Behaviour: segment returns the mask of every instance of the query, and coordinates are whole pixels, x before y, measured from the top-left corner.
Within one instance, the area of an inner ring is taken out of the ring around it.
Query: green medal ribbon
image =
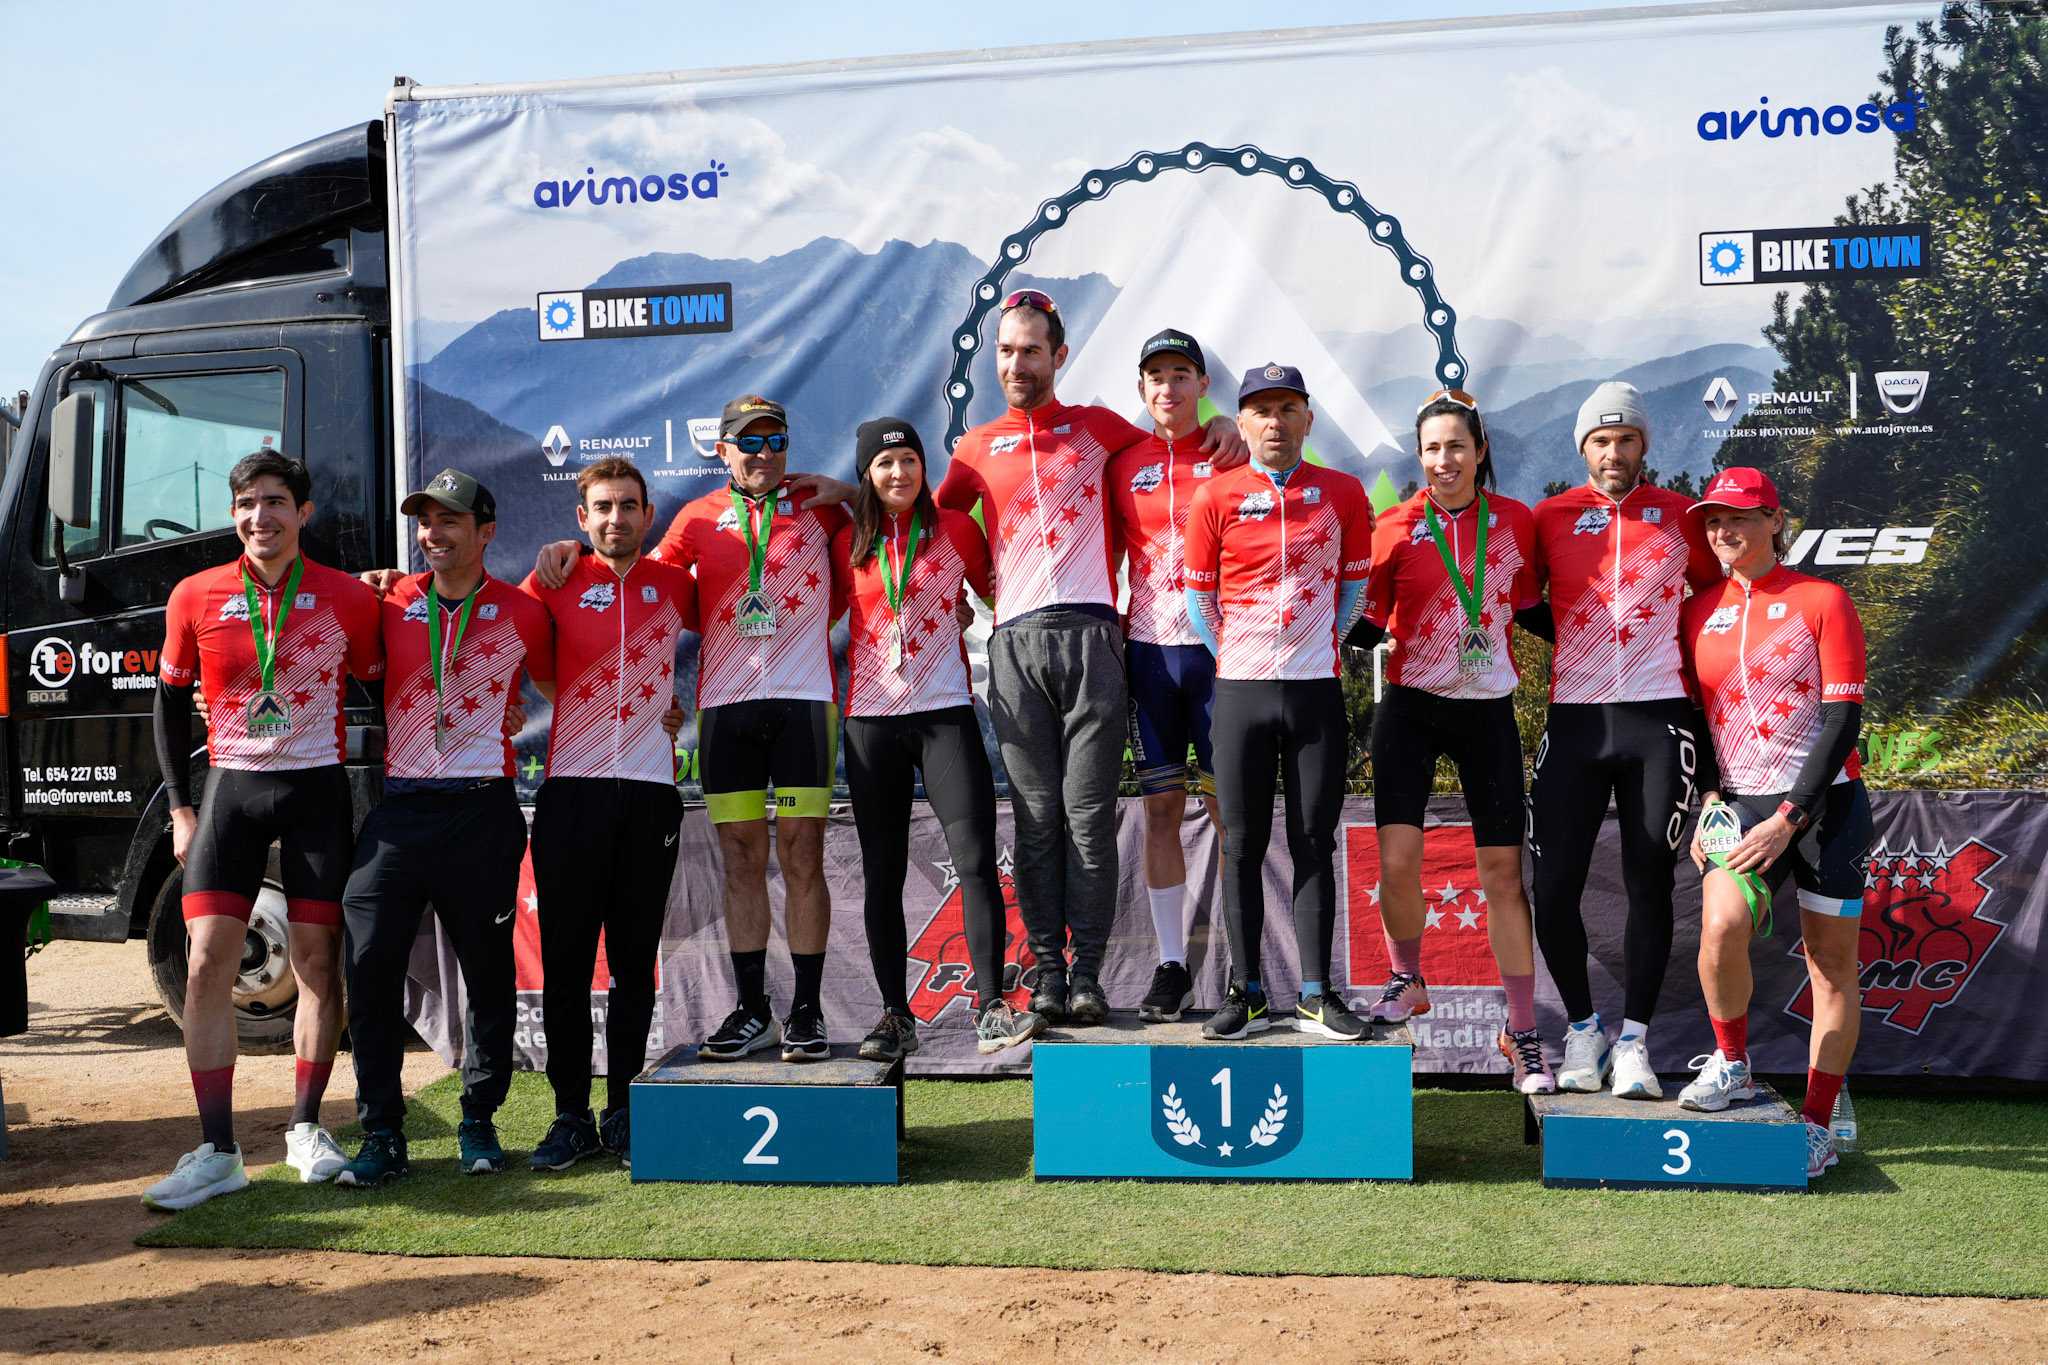
[[[749,594],[760,594],[766,555],[771,537],[776,501],[781,489],[772,489],[761,502],[763,516],[757,541],[752,511],[753,501],[735,487],[730,490],[734,509],[741,522],[749,552]]]
[[[1428,527],[1471,627],[1479,629],[1483,603],[1483,584],[1488,528],[1488,504],[1482,491],[1477,497],[1477,539],[1474,572],[1469,586],[1464,579],[1438,519],[1433,499],[1425,497],[1425,514]]]
[[[901,603],[906,592],[914,556],[919,542],[921,529],[920,513],[913,509],[899,576],[892,577],[890,563],[886,555],[886,538],[878,533],[875,542],[875,553],[880,565],[887,600],[893,616],[900,617]]]
[[[1768,885],[1757,872],[1735,872],[1728,868],[1727,857],[1741,837],[1739,820],[1733,809],[1722,802],[1716,801],[1703,805],[1700,817],[1700,839],[1702,850],[1713,865],[1729,873],[1745,897],[1755,936],[1769,939],[1773,934],[1772,895]],[[1716,847],[1709,847],[1709,839],[1715,841]]]
[[[441,648],[441,601],[436,584],[430,582],[428,601],[428,628],[432,677],[436,698],[436,722],[438,727],[445,716],[443,680],[444,663]],[[448,654],[450,663],[458,655],[466,626],[482,586],[480,582],[478,588],[465,599],[458,615]]]
[[[280,640],[302,576],[304,560],[296,557],[283,586],[278,613],[272,630],[266,633],[259,602],[259,594],[245,563],[241,570],[255,654],[259,667],[261,692],[271,692],[274,686],[276,651],[275,641]]]

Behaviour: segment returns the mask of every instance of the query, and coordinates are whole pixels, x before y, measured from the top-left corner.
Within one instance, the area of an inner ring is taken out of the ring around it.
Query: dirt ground
[[[835,1360],[1261,1360],[1283,1355],[1344,1359],[1467,1361],[1797,1358],[1812,1361],[2048,1359],[2048,1309],[2037,1303],[1730,1289],[1615,1288],[1392,1278],[1257,1278],[1139,1273],[915,1268],[836,1264],[417,1258],[302,1252],[150,1251],[132,1242],[153,1221],[138,1194],[197,1138],[179,1033],[154,999],[140,946],[57,943],[31,963],[32,1032],[0,1043],[11,1152],[0,1172],[0,1359],[100,1357],[206,1361],[311,1358],[783,1360],[831,1354]],[[292,1065],[290,1057],[243,1058],[237,1078],[242,1139],[255,1165],[280,1160]],[[345,1061],[324,1116],[332,1126],[347,1121],[350,1089]],[[423,1051],[408,1058],[409,1089],[439,1075],[439,1061]]]

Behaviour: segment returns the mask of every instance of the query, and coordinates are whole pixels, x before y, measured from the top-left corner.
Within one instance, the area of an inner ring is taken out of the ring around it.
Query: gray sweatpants
[[[1128,732],[1123,633],[1116,624],[1082,613],[1053,610],[998,628],[989,639],[989,704],[1009,783],[1015,833],[1013,878],[1032,953],[1048,969],[1063,966],[1070,933],[1073,974],[1098,976],[1113,921],[1119,874],[1116,834],[1117,783]]]

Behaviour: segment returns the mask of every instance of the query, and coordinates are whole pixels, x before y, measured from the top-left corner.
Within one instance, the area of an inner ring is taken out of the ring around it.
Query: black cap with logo
[[[419,490],[408,495],[400,505],[400,515],[414,516],[433,503],[457,512],[474,514],[480,523],[496,521],[495,500],[489,490],[473,477],[451,468],[445,468]]]
[[[783,406],[769,399],[754,395],[747,395],[728,401],[723,410],[720,426],[720,440],[727,440],[742,433],[747,426],[757,420],[772,419],[787,427],[787,415]]]
[[[1141,370],[1148,360],[1159,354],[1170,353],[1182,356],[1190,360],[1199,373],[1206,374],[1205,358],[1199,343],[1190,334],[1169,328],[1156,333],[1144,342],[1137,362]]]
[[[1240,408],[1255,395],[1272,390],[1285,390],[1294,392],[1306,399],[1309,395],[1302,373],[1297,367],[1269,363],[1264,366],[1247,370],[1240,381],[1238,399]]]
[[[884,417],[861,423],[857,430],[856,443],[856,470],[864,478],[872,461],[887,449],[911,449],[922,458],[925,452],[919,434],[909,421],[895,417]]]

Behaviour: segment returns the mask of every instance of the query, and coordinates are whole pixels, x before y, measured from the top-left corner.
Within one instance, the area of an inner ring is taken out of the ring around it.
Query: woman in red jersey
[[[1781,565],[1785,520],[1774,484],[1762,471],[1738,466],[1718,473],[1691,511],[1728,576],[1719,588],[1692,596],[1681,613],[1683,665],[1707,717],[1715,768],[1703,768],[1704,802],[1690,854],[1704,874],[1699,974],[1718,1047],[1679,1096],[1682,1107],[1712,1112],[1754,1095],[1747,1053],[1747,1014],[1754,985],[1748,955],[1753,938],[1770,934],[1771,897],[1788,879],[1796,882],[1803,946],[1812,987],[1813,1023],[1805,1104],[1810,1180],[1838,1161],[1829,1120],[1857,1040],[1860,1012],[1857,954],[1864,886],[1863,862],[1874,830],[1857,751],[1865,676],[1865,641],[1856,608],[1841,587]]]

